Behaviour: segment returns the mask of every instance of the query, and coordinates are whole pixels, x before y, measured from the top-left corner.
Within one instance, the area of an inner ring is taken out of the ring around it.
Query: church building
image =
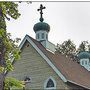
[[[7,73],[7,77],[13,77],[19,80],[25,81],[26,82],[25,86],[25,90],[30,89],[42,89],[40,90],[47,89],[45,90],[50,89],[50,90],[57,89],[90,89],[90,72],[83,67],[83,66],[79,64],[74,60],[72,60],[68,57],[57,52],[55,52],[55,45],[48,40],[48,34],[50,31],[50,26],[48,23],[44,22],[43,14],[42,10],[46,8],[41,4],[40,7],[41,8],[37,10],[40,11],[40,20],[39,22],[35,24],[33,28],[36,35],[36,39],[35,39],[28,35],[25,36],[21,43],[19,47],[21,51],[21,56],[20,60],[13,62],[14,67],[14,71],[10,72]]]

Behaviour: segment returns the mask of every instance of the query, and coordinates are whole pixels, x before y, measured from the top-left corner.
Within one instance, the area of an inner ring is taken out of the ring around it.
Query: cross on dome
[[[47,7],[45,7],[41,4],[39,9],[36,10],[40,11],[40,21],[43,22],[43,19],[44,21],[42,14],[43,16],[43,11],[42,10],[46,8]]]

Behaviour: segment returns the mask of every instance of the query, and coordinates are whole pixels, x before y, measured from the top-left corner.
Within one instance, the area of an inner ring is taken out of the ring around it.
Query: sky
[[[86,41],[87,39],[90,43],[90,2],[32,2],[32,4],[28,4],[24,2],[22,2],[19,6],[18,8],[21,15],[17,20],[12,19],[9,21],[7,21],[7,32],[10,33],[11,33],[13,39],[14,38],[18,37],[22,40],[26,34],[30,35],[31,37],[35,38],[35,33],[33,29],[34,24],[38,23],[39,22],[40,14],[37,10],[40,6],[40,4],[44,4],[42,5],[46,7],[47,8],[43,10],[43,14],[44,22],[48,23],[50,26],[50,30],[49,35],[48,37],[50,42],[54,43],[56,45],[57,43],[61,44],[64,41],[70,39],[78,46],[81,42],[82,41]]]

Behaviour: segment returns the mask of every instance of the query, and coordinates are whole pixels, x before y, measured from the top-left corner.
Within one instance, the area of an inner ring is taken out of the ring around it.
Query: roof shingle
[[[80,86],[86,88],[90,89],[90,72],[86,70],[86,69],[76,62],[75,61],[70,59],[71,58],[66,57],[63,55],[59,53],[56,53],[54,54],[47,50],[46,49],[41,43],[32,38],[33,37],[28,36],[36,45],[50,60],[57,68],[62,74],[66,77],[67,81]]]

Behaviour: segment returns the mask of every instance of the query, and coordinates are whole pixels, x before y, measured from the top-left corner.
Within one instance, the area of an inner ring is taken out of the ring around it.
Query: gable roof
[[[74,84],[85,88],[90,89],[90,72],[89,72],[83,67],[79,65],[79,64],[67,57],[65,57],[65,56],[58,53],[52,54],[54,53],[52,53],[47,50],[46,49],[39,41],[37,41],[31,37],[27,35],[26,35],[22,42],[21,43],[19,47],[20,47],[20,49],[22,48],[26,40],[33,46],[36,50],[52,68],[64,82],[69,82]]]

